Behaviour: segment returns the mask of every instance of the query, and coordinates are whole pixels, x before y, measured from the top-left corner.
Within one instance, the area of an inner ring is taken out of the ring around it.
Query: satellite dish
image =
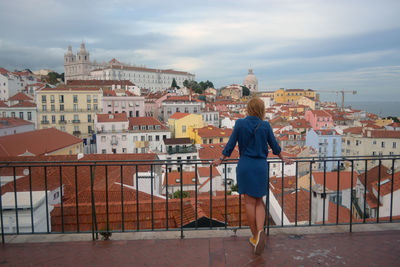
[[[29,169],[25,169],[24,168],[23,173],[25,176],[29,175]]]

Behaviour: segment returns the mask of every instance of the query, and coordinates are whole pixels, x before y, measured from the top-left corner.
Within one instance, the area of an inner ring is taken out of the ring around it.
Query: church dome
[[[248,74],[245,78],[244,81],[244,85],[252,91],[257,91],[258,89],[258,81],[256,77],[253,73],[253,71],[250,67]]]

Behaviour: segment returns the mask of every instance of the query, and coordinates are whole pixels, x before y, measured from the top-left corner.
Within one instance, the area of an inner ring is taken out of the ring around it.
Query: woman
[[[264,249],[265,239],[264,229],[265,217],[265,206],[262,199],[267,193],[269,182],[269,173],[267,161],[268,151],[268,144],[272,150],[273,154],[278,155],[281,160],[290,165],[292,161],[282,156],[280,147],[275,138],[270,125],[267,121],[264,121],[265,115],[265,106],[263,101],[259,97],[254,97],[247,103],[247,112],[248,116],[246,118],[237,120],[231,136],[220,158],[213,161],[213,165],[220,165],[225,158],[230,156],[238,141],[240,158],[237,167],[237,181],[239,193],[244,195],[247,219],[252,233],[252,237],[250,237],[250,242],[254,247],[255,254],[260,255]]]

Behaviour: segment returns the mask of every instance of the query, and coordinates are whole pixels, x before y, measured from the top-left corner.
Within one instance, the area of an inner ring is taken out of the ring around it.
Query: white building
[[[129,122],[126,113],[116,113],[112,114],[96,114],[95,119],[95,127],[97,134],[96,142],[97,146],[97,151],[99,154],[122,153],[128,153],[128,134]]]
[[[258,91],[258,81],[256,77],[253,73],[253,72],[252,68],[250,68],[247,75],[244,80],[243,85],[249,89],[251,93],[257,93]]]
[[[156,153],[165,153],[165,148],[163,140],[171,137],[171,133],[167,127],[155,118],[151,117],[133,117],[128,119],[129,121],[129,132],[128,136],[129,142],[128,149],[128,153],[147,153],[151,152]]]
[[[128,91],[122,90],[115,90],[111,91],[103,91],[103,112],[111,114],[112,113],[127,113],[127,117],[143,117],[145,112],[145,103],[144,105],[145,98],[142,96],[137,96],[132,94]]]
[[[46,216],[46,195],[45,191],[32,191],[32,207],[30,200],[30,192],[17,192],[17,205],[16,205],[14,192],[8,192],[2,195],[3,223],[5,233],[17,233],[17,228],[20,233],[36,232],[47,232],[48,229],[51,233],[51,218],[50,214],[54,207],[48,203],[48,213]],[[47,217],[49,223],[47,227]],[[33,226],[32,223],[32,216],[33,218]],[[17,206],[17,212],[15,211]],[[50,196],[50,191],[48,193]]]
[[[194,80],[195,75],[184,71],[177,71],[170,69],[163,70],[161,69],[151,69],[144,66],[131,66],[120,62],[114,59],[106,63],[102,63],[90,62],[89,53],[85,48],[84,42],[83,44],[82,42],[80,50],[76,55],[72,52],[72,48],[70,45],[67,52],[64,56],[64,65],[65,81],[78,79],[87,80],[129,80],[137,86],[143,88],[149,89],[153,91],[158,91],[170,88],[174,78],[176,81],[178,86],[183,87],[183,82],[186,80]]]

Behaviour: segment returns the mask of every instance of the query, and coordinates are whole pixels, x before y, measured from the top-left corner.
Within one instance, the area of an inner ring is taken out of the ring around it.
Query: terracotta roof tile
[[[134,84],[129,80],[68,80],[67,83],[68,86],[95,86],[100,87],[105,86],[110,87],[113,85],[130,86],[134,86]]]
[[[356,185],[358,173],[356,172],[353,173],[353,184],[351,187],[351,171],[342,171],[338,174],[340,174],[339,179],[339,191],[353,187],[353,189]],[[326,188],[332,191],[337,191],[338,176],[337,172],[326,172],[326,176],[325,181]],[[314,172],[312,173],[315,183],[317,184],[324,185],[324,173],[322,172]]]
[[[176,112],[170,116],[169,119],[177,119],[177,120],[185,117],[191,114],[189,113],[184,113]]]
[[[82,139],[76,137],[67,133],[60,131],[55,128],[44,129],[38,130],[6,136],[0,137],[0,156],[16,156],[21,155],[27,152],[27,151],[35,155],[41,155],[53,152],[66,147],[83,142]]]
[[[200,138],[220,137],[229,137],[232,133],[232,131],[234,130],[225,128],[227,129],[220,128],[210,125],[205,127],[196,129],[195,130]]]
[[[168,130],[168,127],[167,127],[162,123],[158,120],[153,117],[130,117],[129,119],[128,117],[129,123],[129,129],[132,130],[133,128],[133,126],[145,126],[154,125],[152,126],[159,125],[161,129],[162,130]]]
[[[20,92],[14,95],[9,98],[10,101],[33,101],[33,99],[29,96],[24,93]]]
[[[115,113],[113,114],[97,114],[97,121],[98,123],[113,122],[126,122],[128,121],[127,114],[125,113]]]
[[[219,158],[222,154],[223,149],[225,148],[226,144],[222,143],[220,144],[214,144],[216,145],[210,144],[202,144],[200,147],[199,151],[199,155],[200,159],[204,160],[205,159],[214,159]],[[230,158],[239,158],[239,155],[238,146],[236,146],[233,151]]]
[[[25,125],[33,125],[33,123],[19,118],[15,118],[9,117],[7,118],[0,118],[0,129],[15,127]]]

